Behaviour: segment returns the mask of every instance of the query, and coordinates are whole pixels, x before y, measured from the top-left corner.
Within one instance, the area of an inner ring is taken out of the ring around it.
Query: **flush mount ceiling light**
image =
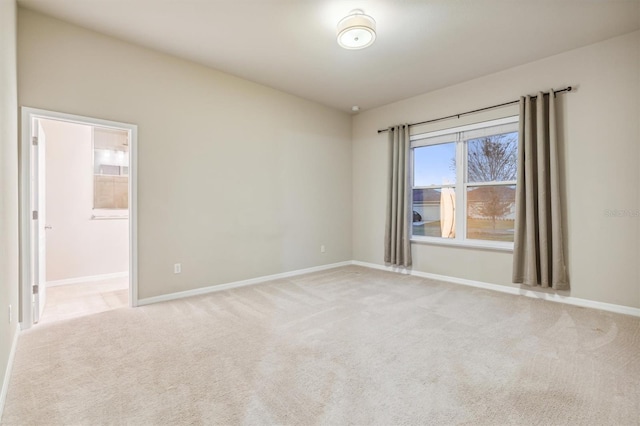
[[[348,15],[339,22],[337,26],[337,42],[343,48],[352,50],[365,48],[373,44],[376,38],[376,24],[373,18],[365,14],[362,10],[357,9],[351,11]]]

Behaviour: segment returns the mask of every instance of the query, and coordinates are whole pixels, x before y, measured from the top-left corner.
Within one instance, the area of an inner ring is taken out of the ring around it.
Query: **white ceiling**
[[[636,30],[640,28],[640,0],[128,0],[19,0],[19,5],[141,45],[181,57],[305,98],[346,111],[357,104],[364,110],[444,87]],[[354,8],[362,9],[376,19],[378,36],[374,46],[358,51],[346,51],[336,44],[336,23]]]

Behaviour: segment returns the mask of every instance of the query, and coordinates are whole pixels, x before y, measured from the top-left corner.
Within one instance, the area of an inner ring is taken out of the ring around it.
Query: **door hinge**
[[[34,295],[39,293],[39,285],[34,285],[33,288],[33,293]]]
[[[38,138],[37,136],[33,136],[32,139],[32,145],[37,146],[38,144]]]
[[[32,214],[32,219],[34,220],[38,220],[38,211],[33,211]]]

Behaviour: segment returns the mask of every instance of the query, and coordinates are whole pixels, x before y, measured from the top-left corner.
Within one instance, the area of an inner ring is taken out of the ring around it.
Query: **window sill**
[[[461,248],[486,250],[513,253],[513,243],[507,243],[471,240],[462,241],[447,239],[423,237],[411,237],[411,243],[433,245],[445,246]]]

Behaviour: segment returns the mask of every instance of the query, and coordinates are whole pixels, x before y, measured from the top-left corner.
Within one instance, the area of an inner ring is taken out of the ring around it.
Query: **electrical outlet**
[[[181,273],[181,265],[180,263],[176,263],[175,265],[174,263],[174,274],[178,274]]]
[[[325,245],[321,245],[320,247],[320,251],[321,253],[325,253],[326,252]]]
[[[9,322],[11,325],[12,321],[12,305],[9,305],[8,308]]]

